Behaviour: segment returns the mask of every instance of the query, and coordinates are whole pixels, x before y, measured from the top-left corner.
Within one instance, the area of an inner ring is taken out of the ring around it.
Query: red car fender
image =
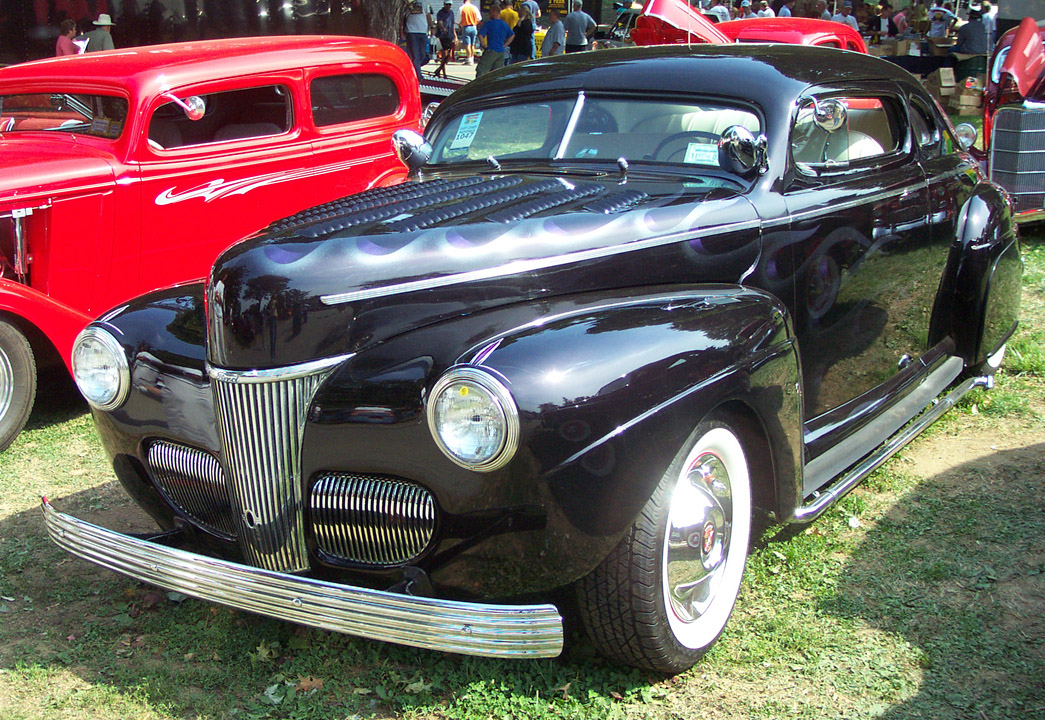
[[[17,317],[34,326],[53,343],[64,364],[71,374],[71,351],[76,337],[92,318],[87,315],[78,312],[40,292],[29,287],[6,279],[0,279],[0,315],[6,313]]]

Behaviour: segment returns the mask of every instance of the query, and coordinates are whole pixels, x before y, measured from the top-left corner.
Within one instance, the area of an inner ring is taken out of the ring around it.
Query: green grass
[[[1021,719],[1045,716],[1045,422],[1042,418],[1045,381],[1041,350],[1045,329],[1045,232],[1027,233],[1022,323],[993,392],[975,395],[808,528],[774,528],[755,543],[738,607],[720,643],[691,671],[669,680],[601,662],[586,642],[571,632],[566,658],[540,661],[492,661],[395,647],[269,620],[160,592],[69,556],[46,540],[37,509],[44,492],[64,509],[101,522],[141,522],[112,476],[83,404],[59,392],[45,392],[27,430],[0,461],[0,719],[173,718],[527,718],[956,718]],[[953,467],[925,476],[912,472],[914,457],[945,457],[970,443],[979,449]]]

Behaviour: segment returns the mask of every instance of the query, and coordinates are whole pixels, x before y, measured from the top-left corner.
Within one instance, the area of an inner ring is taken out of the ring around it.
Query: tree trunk
[[[359,4],[365,20],[367,36],[383,39],[393,43],[397,41],[408,5],[402,0],[365,0]]]

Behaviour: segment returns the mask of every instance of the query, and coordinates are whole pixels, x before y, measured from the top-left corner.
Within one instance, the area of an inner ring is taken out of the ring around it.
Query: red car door
[[[202,105],[203,117],[190,120],[184,108],[168,97],[158,97],[147,108],[139,139],[141,214],[139,289],[146,290],[206,274],[220,250],[274,220],[313,204],[308,178],[312,171],[311,139],[303,123],[299,69],[284,74],[238,78],[202,86],[178,88],[172,92],[180,101]]]

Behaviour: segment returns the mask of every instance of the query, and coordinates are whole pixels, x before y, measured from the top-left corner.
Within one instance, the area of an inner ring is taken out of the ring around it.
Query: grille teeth
[[[991,179],[1004,187],[1013,197],[1017,211],[1035,210],[1045,206],[1045,112],[1024,110],[1017,108],[1004,108],[995,113],[990,157]]]
[[[329,555],[343,560],[373,565],[398,565],[410,562],[422,553],[432,538],[435,526],[435,506],[433,498],[424,488],[407,482],[385,477],[353,474],[333,474],[321,477],[313,486],[310,498],[311,521],[319,548]]]
[[[200,450],[158,440],[149,447],[146,458],[151,474],[159,488],[170,501],[201,526],[230,538],[235,537],[236,532],[226,480],[218,459]]]
[[[300,447],[307,411],[316,390],[335,365],[346,358],[341,357],[313,363],[270,371],[229,371],[212,368],[210,372],[217,411],[218,423],[229,482],[229,488],[242,551],[247,562],[262,568],[284,572],[298,572],[309,568],[303,517],[303,492],[300,479]]]

